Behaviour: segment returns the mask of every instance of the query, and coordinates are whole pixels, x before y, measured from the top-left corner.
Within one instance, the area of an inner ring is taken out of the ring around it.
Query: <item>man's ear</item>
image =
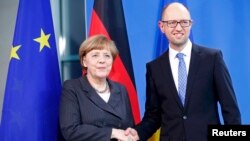
[[[164,33],[164,25],[160,20],[158,23],[158,27],[159,27],[162,33]]]

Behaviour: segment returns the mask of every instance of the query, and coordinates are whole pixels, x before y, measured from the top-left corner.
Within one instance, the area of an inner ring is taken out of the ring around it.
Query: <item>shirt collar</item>
[[[187,43],[183,50],[180,52],[177,51],[169,47],[169,58],[171,59],[175,59],[177,54],[178,53],[182,53],[185,55],[183,56],[190,57],[191,56],[192,44],[192,42],[188,39]]]

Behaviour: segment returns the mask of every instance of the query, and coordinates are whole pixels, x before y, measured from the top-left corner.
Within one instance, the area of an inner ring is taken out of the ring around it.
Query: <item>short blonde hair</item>
[[[86,55],[88,53],[93,50],[101,50],[106,49],[110,51],[114,61],[118,53],[118,51],[114,42],[115,41],[113,41],[109,39],[104,35],[100,34],[96,35],[94,35],[86,39],[80,46],[79,51],[80,63],[84,71],[85,70],[88,68],[85,68],[83,63],[83,59]]]

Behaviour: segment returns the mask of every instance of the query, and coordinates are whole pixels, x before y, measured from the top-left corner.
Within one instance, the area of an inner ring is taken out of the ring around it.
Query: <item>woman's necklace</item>
[[[105,90],[99,90],[95,88],[94,88],[97,93],[105,93],[109,88],[109,86],[107,82],[106,81],[106,85],[104,89]]]

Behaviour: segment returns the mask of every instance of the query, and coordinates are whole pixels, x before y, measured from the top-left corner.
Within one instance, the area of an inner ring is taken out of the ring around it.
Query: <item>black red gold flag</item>
[[[119,51],[119,54],[114,61],[113,67],[109,76],[110,79],[119,82],[124,85],[127,89],[129,96],[135,123],[139,123],[140,119],[140,113],[139,109],[138,98],[135,85],[134,76],[131,57],[130,50],[127,33],[125,20],[123,11],[122,0],[95,0],[94,3],[91,20],[89,35],[90,36],[97,34],[103,34],[114,41]]]

